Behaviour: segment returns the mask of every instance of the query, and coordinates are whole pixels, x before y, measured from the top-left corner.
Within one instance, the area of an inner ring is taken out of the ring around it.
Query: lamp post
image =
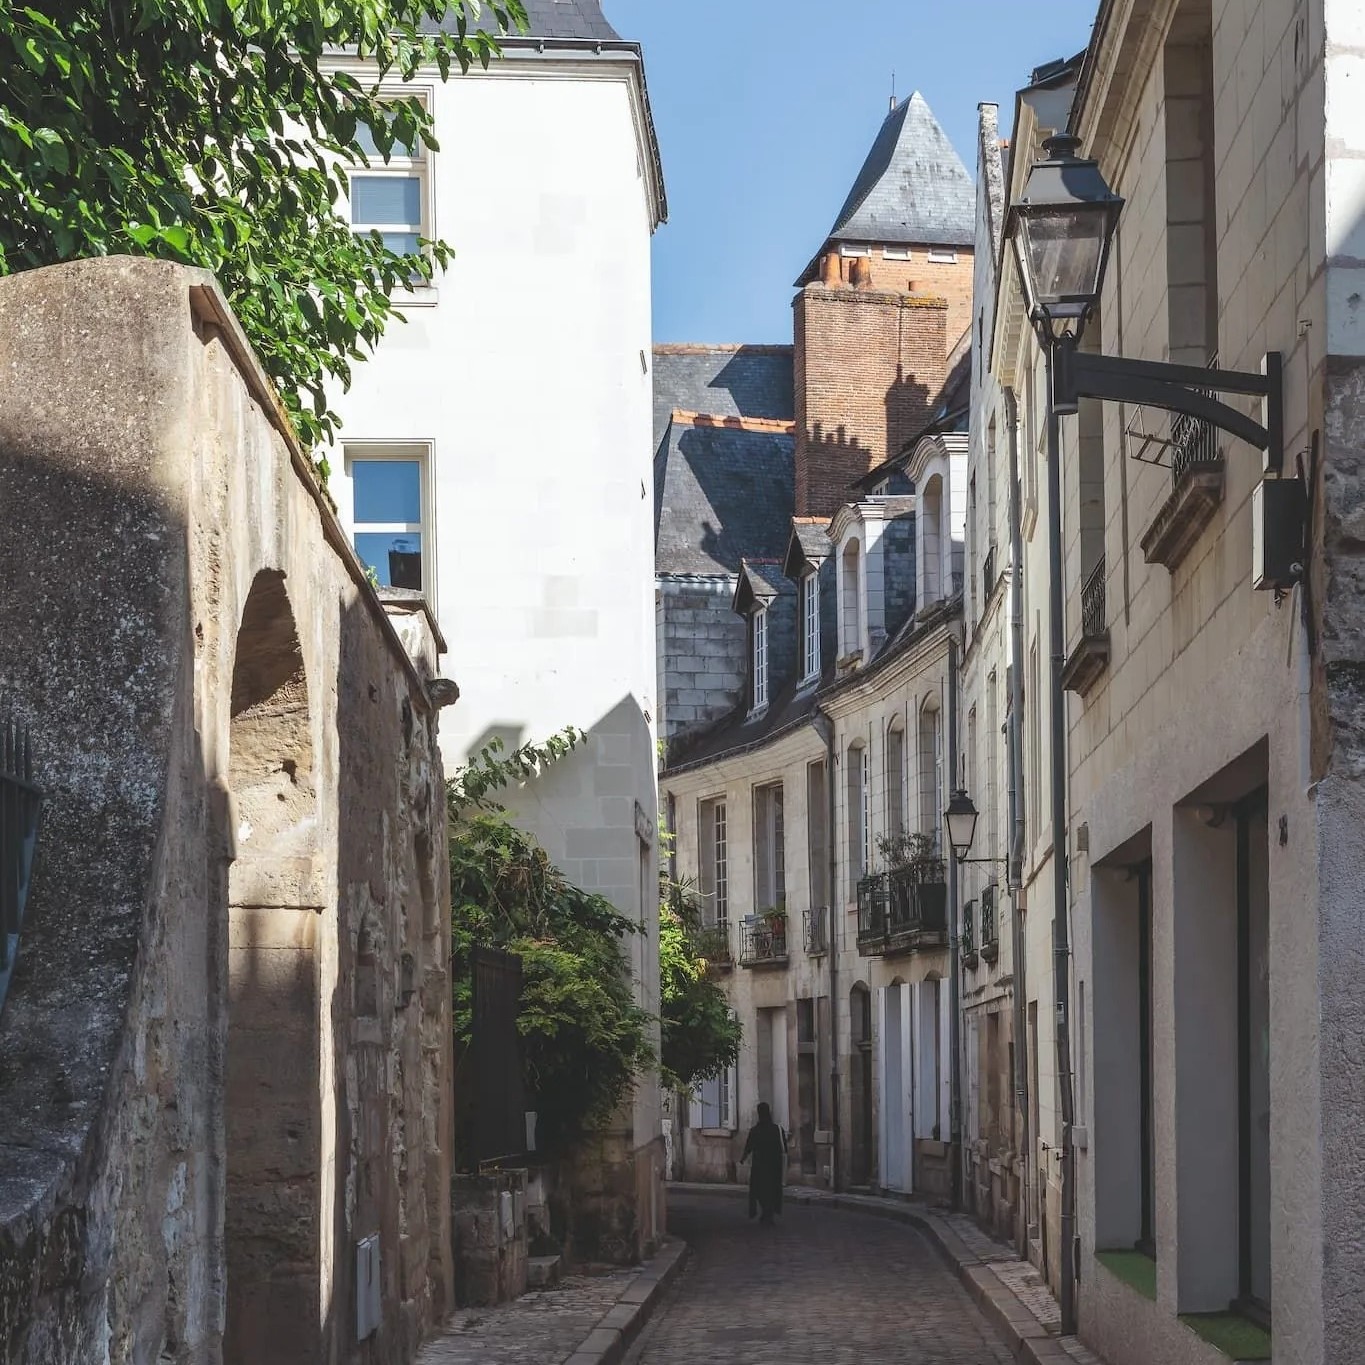
[[[1079,353],[1079,342],[1097,304],[1124,201],[1107,185],[1096,161],[1077,156],[1078,139],[1061,133],[1044,141],[1045,159],[1034,164],[1006,222],[1006,238],[1011,242],[1030,321],[1046,360],[1048,384],[1047,436],[1051,681],[1051,820],[1053,835],[1054,915],[1053,935],[1057,1062],[1062,1116],[1061,1311],[1063,1333],[1076,1331],[1076,1244],[1073,1127],[1076,1121],[1071,1056],[1070,950],[1067,907],[1066,712],[1064,685],[1064,597],[1061,518],[1060,416],[1077,413],[1080,396],[1146,405],[1193,416],[1243,440],[1264,452],[1265,489],[1273,485],[1274,496],[1263,496],[1255,507],[1257,555],[1256,587],[1282,589],[1302,575],[1304,502],[1298,482],[1284,480],[1281,356],[1267,353],[1259,373],[1217,370]],[[1212,396],[1213,392],[1255,395],[1263,400],[1259,423]],[[1261,562],[1262,548],[1270,544],[1282,550],[1274,564]]]

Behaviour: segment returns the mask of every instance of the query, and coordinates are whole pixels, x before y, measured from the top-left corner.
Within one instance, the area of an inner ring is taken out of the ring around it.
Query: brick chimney
[[[852,483],[896,454],[927,422],[947,375],[949,301],[938,295],[892,292],[871,287],[833,288],[822,281],[807,284],[794,299],[795,384],[796,392],[795,513],[799,516],[831,516],[849,497]],[[854,279],[868,280],[865,270]]]

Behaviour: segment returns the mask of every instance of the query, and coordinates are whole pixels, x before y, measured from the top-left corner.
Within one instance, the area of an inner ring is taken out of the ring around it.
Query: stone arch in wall
[[[227,1286],[223,1365],[287,1365],[319,1358],[322,1337],[323,1157],[321,1028],[317,952],[322,908],[318,847],[318,797],[309,692],[295,619],[282,573],[263,570],[252,583],[238,632],[232,683],[229,775],[235,856],[229,876],[225,1257]]]

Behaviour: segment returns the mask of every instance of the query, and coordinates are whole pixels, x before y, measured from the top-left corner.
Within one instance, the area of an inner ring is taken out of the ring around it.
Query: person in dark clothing
[[[786,1148],[786,1139],[782,1127],[772,1120],[770,1107],[765,1101],[757,1105],[758,1122],[750,1129],[741,1161],[751,1160],[749,1187],[749,1215],[751,1219],[761,1211],[762,1225],[772,1225],[774,1215],[781,1212]]]

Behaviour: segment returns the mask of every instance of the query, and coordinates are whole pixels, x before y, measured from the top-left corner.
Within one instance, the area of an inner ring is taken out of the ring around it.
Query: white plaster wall
[[[633,107],[634,65],[505,59],[490,73],[431,83],[432,109],[445,150],[430,155],[435,232],[457,249],[428,306],[408,306],[338,404],[345,441],[427,441],[431,443],[436,608],[462,695],[442,731],[447,765],[459,764],[493,733],[524,742],[572,725],[590,729],[625,699],[652,714],[655,680],[649,375],[651,206]],[[339,460],[333,486],[344,522],[352,518],[351,489]]]
[[[461,686],[460,702],[444,714],[441,741],[447,772],[465,762],[496,735],[512,748],[573,726],[589,732],[589,743],[508,802],[573,882],[604,895],[643,929],[626,947],[642,1006],[658,1015],[657,904],[643,868],[636,814],[650,837],[642,856],[655,867],[655,633],[650,375],[651,313],[650,239],[655,220],[636,63],[512,55],[482,74],[424,82],[442,150],[428,154],[433,232],[457,251],[451,267],[409,301],[347,393],[335,396],[345,442],[427,442],[431,535],[426,550],[437,618],[452,649],[445,667]],[[637,1085],[632,1103],[637,1147],[662,1132],[657,1086]],[[338,452],[332,486],[344,524],[353,523],[352,488]]]

